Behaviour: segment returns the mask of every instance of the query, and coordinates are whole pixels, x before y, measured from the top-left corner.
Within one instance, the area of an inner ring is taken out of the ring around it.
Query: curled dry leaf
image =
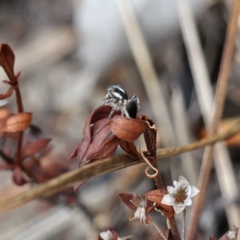
[[[161,202],[164,196],[164,195],[168,193],[166,190],[162,189],[161,191],[158,189],[157,189],[149,192],[144,195],[147,200],[151,202],[153,204],[156,211],[160,211],[161,213],[165,215],[169,218],[174,216],[174,210],[172,206],[166,205]]]
[[[86,122],[83,132],[84,136],[82,140],[78,145],[70,157],[71,158],[78,157],[80,161],[80,166],[105,158],[113,156],[118,145],[120,144],[126,152],[130,154],[135,156],[139,156],[138,152],[135,147],[133,143],[146,129],[147,124],[143,121],[136,119],[127,118],[122,116],[117,115],[117,111],[112,118],[108,118],[111,111],[111,107],[107,106],[102,106],[96,109],[95,109]]]
[[[153,120],[148,117],[143,115],[139,115],[138,118],[139,119],[142,121],[144,121],[147,125],[146,131],[144,133],[144,137],[147,149],[151,156],[156,154],[157,145],[156,141],[157,137],[157,130],[158,130]]]
[[[87,120],[83,132],[83,138],[77,146],[74,151],[71,155],[70,158],[78,157],[80,167],[90,163],[104,159],[113,156],[118,146],[120,145],[124,151],[133,156],[142,157],[138,151],[135,146],[134,141],[138,139],[140,135],[144,133],[148,127],[153,123],[146,123],[147,116],[143,119],[145,120],[129,118],[120,115],[122,112],[115,112],[110,119],[109,116],[112,110],[110,106],[101,106],[94,110]]]
[[[4,134],[3,130],[5,126],[6,121],[7,119],[11,114],[10,110],[9,110],[5,108],[1,108],[0,111],[0,137]]]
[[[2,43],[4,44],[0,44],[0,66],[2,66],[7,75],[11,81],[13,81],[15,80],[14,69],[14,64],[15,58],[14,54],[12,50],[8,44]]]
[[[50,138],[41,138],[43,139],[39,139],[33,142],[31,142],[25,146],[23,148],[21,153],[21,157],[24,158],[28,156],[34,155],[36,153],[44,149],[48,144],[51,140]]]
[[[15,167],[13,171],[13,175],[12,176],[13,180],[16,184],[20,186],[25,184],[26,182],[23,176],[24,176],[24,174],[20,168],[21,167]]]
[[[13,91],[13,87],[10,87],[5,94],[0,94],[0,100],[2,100],[8,98],[12,95]]]
[[[3,130],[5,132],[17,132],[22,131],[29,127],[32,117],[32,113],[25,112],[21,113],[15,114],[9,117],[6,121],[5,126]]]
[[[118,138],[127,142],[133,142],[138,139],[141,134],[145,132],[146,128],[147,127],[145,122],[137,119],[122,117],[124,116],[114,116],[111,121],[111,129],[114,135],[118,137]]]

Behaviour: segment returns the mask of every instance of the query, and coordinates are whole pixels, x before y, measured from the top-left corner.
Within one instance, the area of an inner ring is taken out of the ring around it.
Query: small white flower
[[[195,186],[191,186],[185,177],[181,176],[179,176],[179,181],[174,181],[173,183],[174,187],[168,186],[167,189],[169,194],[164,195],[164,196],[161,202],[166,205],[172,205],[176,213],[179,213],[184,210],[186,206],[190,206],[192,203],[192,202],[191,198],[195,196],[199,191]]]
[[[114,237],[112,233],[110,232],[112,231],[107,230],[109,231],[104,231],[100,233],[100,237],[104,240],[114,240]]]
[[[111,231],[112,230],[106,230],[108,231],[104,231],[100,233],[100,237],[104,240],[115,240],[116,238]],[[128,236],[128,237],[119,238],[118,236],[117,240],[129,240],[133,237],[132,236]]]
[[[235,229],[233,230],[229,230],[226,236],[227,236],[228,239],[233,240],[231,239],[236,239],[236,230]]]
[[[133,199],[131,201],[136,208],[137,206],[136,212],[135,210],[134,216],[129,220],[135,220],[133,219],[140,221],[140,222],[146,224],[147,226],[146,219],[146,209],[147,205],[146,200],[144,197],[140,197],[139,195],[135,194]]]

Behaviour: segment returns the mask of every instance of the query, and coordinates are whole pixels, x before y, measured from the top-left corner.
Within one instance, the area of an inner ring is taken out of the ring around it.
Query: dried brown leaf
[[[118,194],[119,197],[122,202],[131,209],[131,210],[136,211],[137,207],[130,201],[134,198],[134,194],[132,193],[122,193]]]
[[[2,66],[7,75],[11,81],[14,81],[15,77],[14,72],[14,64],[15,58],[14,54],[12,50],[8,44],[2,43],[4,44],[0,44],[0,66]]]
[[[133,142],[138,139],[141,134],[146,130],[146,126],[147,127],[145,122],[137,119],[128,118],[121,116],[115,116],[112,118],[111,125],[111,129],[114,135],[121,139],[122,140],[129,142]]]
[[[22,149],[22,153],[21,154],[22,158],[26,158],[25,157],[33,155],[38,152],[44,149],[51,140],[50,138],[42,138],[28,144]]]
[[[13,180],[17,185],[21,186],[25,184],[26,182],[24,179],[22,170],[18,167],[15,167],[13,171],[13,175],[12,176]]]
[[[11,116],[6,120],[5,126],[3,130],[5,132],[17,132],[22,131],[29,127],[32,117],[32,113],[24,112],[23,113],[19,113]]]
[[[7,91],[6,93],[2,94],[0,94],[0,100],[2,100],[8,98],[12,95],[13,91],[13,87],[10,87]]]
[[[141,157],[141,156],[136,147],[134,143],[132,142],[121,141],[120,144],[121,148],[127,153],[130,155],[135,156],[139,158]]]

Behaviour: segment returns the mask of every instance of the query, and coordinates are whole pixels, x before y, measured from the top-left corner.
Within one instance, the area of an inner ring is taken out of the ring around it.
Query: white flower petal
[[[104,240],[113,240],[113,236],[111,232],[112,231],[107,230],[109,231],[105,231],[100,233],[100,237]]]
[[[189,183],[186,178],[180,175],[179,178],[179,182],[180,184],[184,183],[189,184]]]
[[[193,186],[191,186],[191,197],[193,197],[199,193],[199,189],[198,191],[197,187]]]
[[[174,203],[170,195],[171,194],[168,194],[164,195],[164,196],[161,202],[162,203],[166,205],[173,205]]]
[[[185,182],[183,185],[183,188],[185,188],[185,192],[188,198],[189,197],[190,198],[191,197],[192,189],[190,185],[188,183],[187,186]]]
[[[175,213],[177,213],[177,214],[184,210],[185,208],[185,206],[173,206]]]
[[[186,206],[188,206],[192,205],[192,201],[191,198],[196,195],[199,191],[196,187],[190,185],[190,184],[185,177],[181,176],[179,176],[179,181],[173,181],[173,183],[174,187],[168,186],[167,189],[169,193],[170,194],[165,195],[162,200],[162,203],[167,205],[171,205],[173,206],[176,213],[178,213],[182,211]]]
[[[192,201],[191,198],[188,198],[185,202],[186,207],[187,206],[191,206],[192,205]]]
[[[175,190],[175,188],[171,186],[167,186],[167,190],[169,194],[173,194]]]
[[[176,187],[180,184],[178,182],[174,180],[173,183],[174,187]]]

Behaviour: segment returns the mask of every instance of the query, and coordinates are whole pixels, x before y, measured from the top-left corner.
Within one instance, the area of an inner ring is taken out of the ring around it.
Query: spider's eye
[[[110,94],[115,98],[119,99],[120,100],[128,100],[128,96],[126,91],[124,90],[122,86],[118,85],[113,85],[111,86],[107,89]]]

